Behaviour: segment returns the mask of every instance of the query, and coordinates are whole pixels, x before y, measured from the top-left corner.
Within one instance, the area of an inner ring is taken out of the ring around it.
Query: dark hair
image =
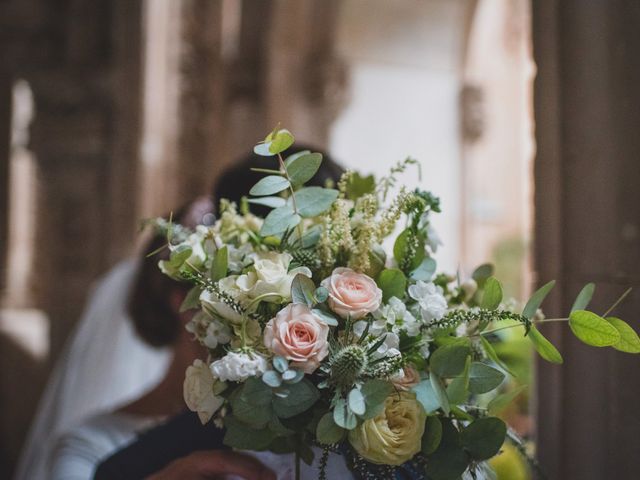
[[[242,197],[247,195],[252,186],[266,174],[253,171],[249,168],[278,169],[277,158],[261,156],[251,152],[220,176],[214,187],[214,196],[217,208],[219,200],[223,198],[239,204]],[[337,183],[344,172],[343,168],[332,159],[330,155],[323,151],[308,145],[297,143],[282,153],[284,158],[295,153],[307,150],[323,154],[323,161],[316,175],[306,184],[312,186],[324,186],[328,180]],[[260,216],[265,216],[270,210],[266,207],[251,204],[251,211]]]
[[[145,246],[142,259],[128,301],[128,310],[136,331],[143,340],[150,345],[157,347],[164,347],[174,343],[183,327],[180,321],[179,315],[171,303],[171,293],[177,290],[182,290],[185,294],[191,287],[187,284],[176,281],[163,274],[158,267],[158,260],[168,259],[169,254],[168,249],[161,250],[167,242],[165,235],[154,235]],[[193,228],[209,215],[213,214],[213,203],[210,197],[199,197],[181,208],[173,216],[173,221],[186,227]],[[153,256],[149,254],[162,250]]]

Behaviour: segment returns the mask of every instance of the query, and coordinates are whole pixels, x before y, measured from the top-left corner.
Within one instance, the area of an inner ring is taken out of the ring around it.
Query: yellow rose
[[[413,392],[402,391],[391,395],[385,400],[385,406],[383,412],[376,417],[365,421],[355,429],[349,432],[349,442],[364,459],[377,464],[400,465],[411,459],[421,448],[421,441],[425,427],[426,413]]]

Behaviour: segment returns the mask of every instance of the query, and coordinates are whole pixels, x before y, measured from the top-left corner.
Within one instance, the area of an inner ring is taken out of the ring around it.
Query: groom
[[[196,414],[188,411],[178,415],[161,425],[141,434],[137,440],[100,463],[94,476],[94,480],[138,480],[142,479],[155,480],[201,480],[228,476],[236,476],[249,480],[276,480],[275,474],[253,457],[231,451],[222,443],[223,431],[211,425],[202,425]]]

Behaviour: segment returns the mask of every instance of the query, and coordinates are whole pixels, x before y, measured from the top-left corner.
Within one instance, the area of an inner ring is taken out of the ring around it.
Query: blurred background
[[[567,308],[583,282],[595,280],[602,288],[595,305],[606,305],[627,286],[640,284],[640,107],[640,4],[631,0],[559,1],[489,0],[1,0],[0,9],[0,478],[7,478],[12,471],[48,374],[80,315],[92,283],[118,261],[136,252],[139,219],[167,213],[199,193],[208,193],[216,178],[277,124],[292,130],[297,139],[327,150],[346,167],[380,175],[408,155],[420,160],[423,185],[441,198],[444,213],[434,222],[444,244],[437,254],[440,269],[467,277],[480,262],[493,261],[510,297],[525,298],[539,280],[558,279],[559,287],[545,310],[553,314]],[[539,365],[536,388],[520,402],[521,432],[537,434],[540,459],[552,478],[572,479],[633,478],[640,452],[640,415],[630,408],[640,394],[639,361],[614,352],[588,352],[559,329],[546,330],[566,357],[565,366]],[[640,296],[636,291],[621,311],[637,327]],[[528,373],[530,352],[522,345],[516,351]],[[408,186],[419,184],[414,172],[405,177]],[[529,419],[530,405],[537,415],[535,423]]]

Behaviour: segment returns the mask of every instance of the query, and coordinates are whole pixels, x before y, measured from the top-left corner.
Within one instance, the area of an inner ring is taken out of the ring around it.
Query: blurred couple
[[[229,451],[222,443],[223,431],[210,425],[202,426],[194,413],[186,411],[183,396],[184,371],[197,359],[206,357],[206,351],[185,328],[195,311],[180,312],[180,307],[188,291],[188,286],[171,280],[159,271],[157,262],[167,254],[165,236],[156,235],[150,239],[139,258],[122,261],[100,281],[90,298],[82,318],[55,367],[37,411],[14,480],[83,480],[108,478],[193,479],[215,478],[278,479],[293,478],[293,455],[278,455],[265,452],[249,454]],[[218,199],[225,198],[237,202],[261,176],[250,171],[250,167],[273,168],[273,159],[250,154],[221,176],[215,187],[216,199],[201,197],[192,201],[173,216],[175,222],[192,229],[199,224],[213,224]],[[322,186],[328,181],[337,182],[343,170],[325,154],[322,168],[311,183]],[[328,478],[351,478],[342,456],[332,455],[329,462]],[[317,474],[315,467],[303,465],[302,478],[315,478]],[[309,149],[296,144],[287,154]],[[147,256],[160,249],[160,254]]]

